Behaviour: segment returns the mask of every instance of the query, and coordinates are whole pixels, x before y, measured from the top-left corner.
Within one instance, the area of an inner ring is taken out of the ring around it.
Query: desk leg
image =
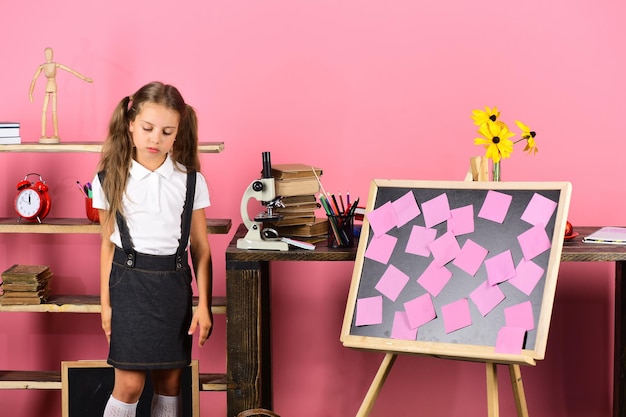
[[[231,261],[227,260],[226,264],[227,328],[226,332],[227,366],[227,374],[229,382],[234,384],[234,388],[227,391],[227,416],[235,416],[241,411],[253,408],[261,408],[272,409],[272,379],[271,370],[269,262]]]
[[[626,270],[626,262],[616,261],[615,280],[615,314],[614,318],[615,322],[614,339],[614,377],[613,400],[613,417],[626,416],[626,386],[625,376],[626,368],[625,364],[626,356],[626,327],[625,329],[626,321],[624,318],[626,314],[626,287],[623,282],[623,277]]]

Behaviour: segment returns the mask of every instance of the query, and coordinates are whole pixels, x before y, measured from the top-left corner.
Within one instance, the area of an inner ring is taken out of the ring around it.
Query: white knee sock
[[[138,402],[130,404],[122,402],[116,399],[111,395],[106,405],[104,412],[103,417],[136,417],[136,410]]]
[[[175,396],[166,396],[162,395],[154,394],[152,399],[151,410],[151,417],[176,417],[182,415],[182,399],[181,395]]]

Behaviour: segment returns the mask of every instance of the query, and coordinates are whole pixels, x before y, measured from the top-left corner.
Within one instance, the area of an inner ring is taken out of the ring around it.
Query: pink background
[[[511,127],[518,118],[537,131],[538,156],[524,156],[521,143],[502,167],[503,180],[568,180],[574,185],[569,219],[576,225],[624,225],[623,190],[615,185],[624,182],[623,98],[626,92],[625,3],[614,0],[441,1],[305,0],[230,1],[50,1],[3,2],[0,30],[0,119],[21,121],[24,143],[38,140],[44,81],[37,82],[34,104],[28,101],[28,86],[47,46],[54,48],[56,60],[96,80],[90,85],[61,70],[58,75],[60,132],[63,141],[103,141],[110,113],[118,100],[152,79],[175,84],[199,113],[202,141],[224,141],[224,153],[202,155],[203,170],[209,181],[213,202],[208,217],[233,219],[234,229],[226,236],[210,236],[214,257],[216,295],[224,295],[224,251],[240,219],[239,208],[244,189],[260,175],[262,151],[270,151],[273,163],[300,162],[322,166],[325,189],[366,198],[371,178],[462,180],[470,157],[483,151],[472,144],[476,129],[469,116],[473,109],[496,105]],[[272,263],[274,409],[283,416],[318,417],[355,415],[382,359],[382,354],[343,348],[339,338],[353,263]],[[609,416],[612,393],[613,264],[562,264],[546,358],[535,367],[522,367],[529,410],[533,417]],[[484,365],[414,356],[399,357],[373,409],[372,416],[485,416],[487,411]],[[101,359],[107,354],[97,314],[0,314],[0,369],[59,369],[60,360]],[[0,269],[15,263],[49,263],[55,273],[52,289],[58,293],[98,293],[98,235],[21,235],[0,236]],[[1,154],[0,159],[0,217],[12,217],[16,182],[29,172],[39,172],[50,185],[54,202],[50,217],[84,216],[84,203],[74,183],[92,178],[98,154]],[[60,416],[60,391],[0,391],[0,404],[14,416]],[[193,352],[203,372],[225,372],[225,318],[218,315],[209,345]],[[202,416],[225,416],[225,393],[201,393]],[[515,415],[507,371],[501,370],[500,402],[502,415]]]

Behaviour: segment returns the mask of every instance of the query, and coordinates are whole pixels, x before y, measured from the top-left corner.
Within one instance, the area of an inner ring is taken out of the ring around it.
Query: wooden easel
[[[391,353],[387,353],[384,358],[366,395],[357,413],[356,417],[367,417],[370,413],[385,381],[395,361],[397,354]],[[488,417],[499,417],[498,385],[497,376],[497,363],[487,362],[486,366]],[[522,381],[520,366],[517,364],[509,364],[508,366],[515,400],[518,417],[528,417],[528,411]]]
[[[364,399],[357,413],[356,417],[367,417],[370,413],[385,381],[395,361],[397,354],[387,352]],[[497,371],[497,363],[491,362],[485,362],[486,368],[487,397],[488,409],[488,417],[499,417],[499,405]],[[528,417],[528,412],[521,374],[520,366],[517,364],[508,364],[508,366],[518,417]],[[480,156],[470,158],[470,169],[467,174],[465,180],[468,181],[489,181],[488,158]]]

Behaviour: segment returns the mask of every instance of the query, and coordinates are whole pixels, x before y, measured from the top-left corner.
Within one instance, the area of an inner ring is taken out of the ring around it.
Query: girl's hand
[[[112,308],[109,306],[102,306],[101,309],[101,325],[107,339],[107,342],[110,343],[111,329],[111,324]]]
[[[198,345],[200,348],[204,345],[206,341],[209,337],[212,331],[213,320],[212,315],[210,308],[204,307],[199,306],[196,310],[192,318],[191,324],[188,331],[188,334],[191,335],[195,332],[196,328],[199,328]]]

